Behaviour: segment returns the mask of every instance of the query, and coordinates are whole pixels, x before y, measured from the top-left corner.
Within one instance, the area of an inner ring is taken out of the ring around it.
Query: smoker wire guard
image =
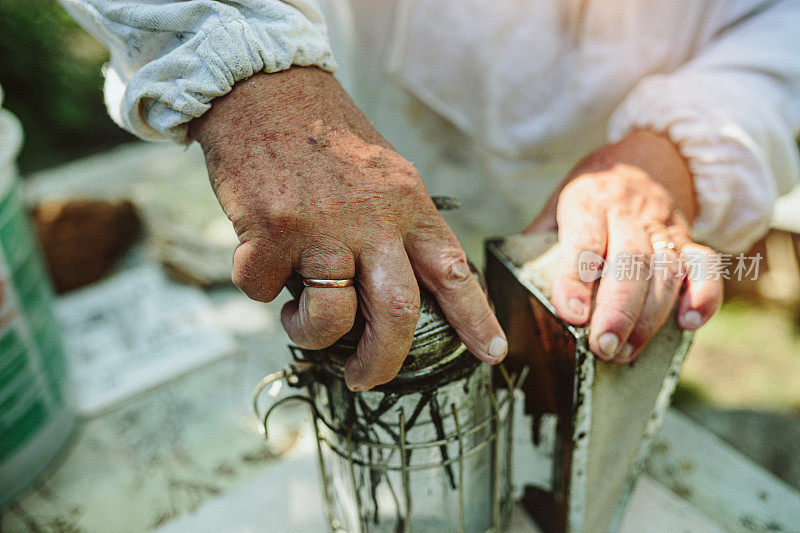
[[[466,531],[464,505],[464,460],[491,445],[493,462],[492,481],[492,531],[501,531],[508,519],[514,502],[512,498],[513,417],[515,401],[514,391],[519,390],[528,374],[528,367],[523,368],[518,374],[510,375],[502,364],[497,365],[506,392],[499,399],[490,382],[487,387],[493,414],[468,429],[462,428],[455,403],[449,406],[457,431],[436,440],[423,443],[407,443],[405,439],[405,419],[402,409],[398,417],[399,443],[393,444],[361,440],[353,441],[351,424],[348,430],[336,427],[319,412],[311,396],[296,394],[275,401],[262,415],[258,406],[262,392],[270,385],[279,380],[285,380],[288,386],[295,388],[306,387],[312,380],[315,365],[307,359],[306,354],[320,352],[289,345],[294,361],[284,369],[265,376],[256,387],[253,394],[253,410],[260,423],[260,430],[265,440],[269,439],[268,421],[271,415],[276,409],[289,402],[298,401],[305,403],[310,409],[321,476],[326,517],[333,532],[344,532],[335,516],[329,478],[322,445],[349,463],[350,478],[360,529],[365,528],[359,490],[356,482],[355,465],[380,472],[399,471],[402,477],[406,517],[410,516],[410,472],[431,469],[443,468],[447,471],[453,464],[458,464],[458,499],[459,533]],[[442,450],[443,460],[439,462],[409,466],[409,453],[414,450],[445,447],[453,443],[458,443],[458,455],[449,458]],[[376,449],[399,451],[401,462],[400,467],[364,461],[355,456],[354,449],[361,446]],[[505,493],[509,496],[501,509],[500,480],[500,436],[505,428],[508,437],[505,444],[506,482]],[[492,429],[488,436],[469,449],[464,450],[464,440],[469,436],[480,431],[490,425]],[[347,441],[347,450],[342,450],[320,431],[320,421],[328,430]],[[479,365],[471,365],[469,373],[456,376],[452,381],[458,381],[474,374]],[[411,531],[409,521],[402,522],[404,532]],[[372,390],[381,391],[381,386]],[[462,344],[461,352],[466,351]]]
[[[573,449],[573,458],[581,465],[561,464],[563,472],[558,473],[554,472],[554,477],[545,490],[562,494],[564,501],[569,500],[569,514],[560,517],[567,521],[562,525],[571,531],[583,529],[587,511],[584,499],[587,488],[586,467],[592,465],[585,462],[589,459],[587,445],[589,424],[594,420],[593,411],[589,411],[580,399],[587,395],[592,397],[596,381],[595,372],[602,370],[600,374],[607,389],[609,383],[622,379],[621,384],[631,380],[624,376],[630,374],[635,380],[645,379],[645,386],[641,391],[655,391],[655,397],[649,398],[641,397],[640,401],[650,402],[651,411],[645,413],[646,417],[638,420],[644,424],[638,442],[632,450],[634,456],[631,464],[619,465],[626,478],[620,485],[622,492],[615,499],[617,503],[606,526],[613,530],[619,526],[625,504],[631,494],[636,474],[641,470],[654,437],[663,420],[669,400],[675,387],[682,363],[692,339],[692,332],[682,331],[678,328],[673,317],[657,334],[663,344],[670,353],[662,349],[649,350],[651,342],[645,350],[658,353],[648,354],[648,364],[633,372],[623,371],[623,375],[617,377],[614,372],[606,372],[603,368],[595,369],[595,365],[604,366],[594,359],[586,344],[586,332],[584,328],[577,328],[564,324],[557,318],[551,319],[565,327],[565,331],[575,342],[575,368],[572,374],[575,383],[570,387],[574,402],[578,402],[577,412],[571,409],[567,419],[561,420],[559,414],[559,425],[564,422],[572,428],[571,435],[562,435],[566,440],[563,444]],[[535,236],[535,247],[526,246],[515,251],[506,248],[504,244],[519,238],[529,240],[533,236],[514,236],[503,239],[494,239],[486,241],[487,258],[487,276],[492,277],[489,271],[495,269],[494,276],[495,290],[498,282],[504,284],[502,288],[518,291],[523,290],[525,300],[535,301],[552,314],[553,310],[545,293],[546,289],[536,286],[541,280],[535,281],[522,274],[521,265],[533,257],[543,256],[547,246],[557,243],[556,234]],[[495,409],[494,414],[490,419],[496,421],[496,430],[490,440],[496,444],[507,421],[509,427],[514,423],[500,414],[508,401],[513,408],[514,399],[512,394],[498,402],[496,396],[492,394],[492,405]],[[287,370],[267,376],[258,387],[256,394],[271,382],[285,377],[291,386],[303,387],[291,366]],[[342,431],[337,432],[317,411],[312,399],[297,394],[293,399],[302,399],[312,408],[316,436],[320,437],[320,426],[317,419],[322,417],[323,425],[340,437],[344,435]],[[502,370],[503,379],[510,380],[515,389],[520,389],[530,367],[524,362],[523,365],[512,364],[512,368],[520,373],[515,384],[504,367]],[[462,429],[457,426],[454,439],[452,435],[446,439],[427,443],[425,447],[431,447],[444,442],[449,443],[456,442],[463,446],[464,434],[460,434]],[[463,514],[463,494],[459,494],[459,531],[464,531]],[[290,347],[295,355],[295,360],[304,365],[304,358],[295,354],[304,352],[313,353],[313,351]],[[323,487],[326,498],[326,505],[330,505],[330,495],[328,491],[327,477],[323,477]],[[520,297],[505,290],[493,296],[501,299],[510,297],[515,298]],[[275,404],[263,417],[262,430],[266,432],[267,422],[271,411],[279,405]],[[466,456],[462,446],[458,457],[446,463],[446,467],[457,461],[462,461]],[[652,376],[643,375],[641,371],[661,373],[657,385]],[[351,473],[354,464],[371,468],[371,464],[360,461],[350,461]],[[331,451],[343,458],[348,459],[344,451],[332,447]],[[317,447],[322,462],[322,450],[320,439],[316,438]],[[354,442],[348,438],[347,443],[348,451],[352,451]],[[443,461],[426,467],[437,468],[443,466]],[[403,381],[402,372],[393,382]],[[497,530],[497,521],[492,524],[492,530]],[[467,450],[467,453],[476,453],[481,450]],[[525,387],[536,386],[528,381]],[[335,528],[335,524],[331,524],[333,531],[342,531]],[[408,532],[408,525],[404,524],[403,530]],[[624,419],[625,424],[629,425],[630,420]],[[325,470],[325,465],[321,462],[320,467]],[[514,362],[513,358],[509,357],[510,364]],[[505,414],[514,412],[510,408]],[[562,512],[554,508],[549,511]],[[533,415],[526,408],[526,414]],[[363,531],[363,521],[359,522]],[[254,408],[257,401],[257,396],[254,400]],[[512,466],[509,460],[509,473]],[[567,484],[562,487],[559,481]],[[338,377],[344,377],[337,372]]]

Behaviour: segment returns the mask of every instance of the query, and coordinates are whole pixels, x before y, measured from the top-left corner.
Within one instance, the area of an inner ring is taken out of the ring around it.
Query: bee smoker
[[[502,367],[493,379],[493,369],[469,353],[443,315],[434,298],[424,289],[421,293],[421,311],[410,351],[395,380],[366,392],[352,392],[344,385],[344,362],[354,352],[363,329],[363,319],[359,317],[354,329],[326,350],[312,350],[290,347],[295,362],[283,371],[267,376],[257,387],[254,399],[256,410],[260,391],[281,378],[289,385],[306,391],[275,402],[260,419],[267,438],[270,414],[284,402],[301,401],[309,405],[316,439],[327,518],[333,532],[474,532],[501,531],[506,524],[513,502],[511,496],[513,393],[525,375],[509,376]]]
[[[498,319],[509,339],[509,352],[504,365],[494,370],[469,354],[445,319],[431,295],[422,291],[422,309],[410,353],[395,380],[361,394],[348,391],[344,382],[344,362],[354,352],[363,327],[357,326],[330,348],[315,351],[292,348],[295,364],[264,379],[256,393],[280,378],[307,392],[277,401],[262,418],[265,434],[270,413],[283,402],[301,400],[311,407],[322,475],[324,498],[332,532],[413,531],[501,532],[506,526],[512,505],[512,484],[525,489],[522,504],[544,532],[578,532],[617,531],[628,498],[663,419],[693,335],[670,318],[631,364],[619,365],[596,359],[588,347],[588,328],[572,326],[559,319],[549,299],[549,288],[556,270],[558,251],[556,234],[514,236],[486,242],[486,280]],[[523,423],[513,424],[517,413]]]

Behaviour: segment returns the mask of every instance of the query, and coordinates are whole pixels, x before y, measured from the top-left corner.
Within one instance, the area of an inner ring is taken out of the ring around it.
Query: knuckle
[[[563,188],[559,194],[559,202],[566,200],[572,202],[578,200],[582,200],[588,197],[595,198],[598,193],[598,189],[605,189],[606,181],[604,174],[592,173],[594,174],[583,174],[568,182]]]
[[[420,302],[419,293],[406,288],[396,288],[387,295],[385,302],[386,313],[390,321],[403,325],[416,324],[419,316],[420,308]]]
[[[559,200],[569,199],[572,195],[579,194],[585,189],[588,179],[584,176],[582,176],[572,180],[564,186],[559,195]]]
[[[465,288],[471,279],[471,273],[465,253],[460,248],[446,248],[440,252],[435,265],[434,279],[441,285],[441,288],[449,290]]]
[[[296,231],[302,227],[302,222],[296,213],[277,212],[259,207],[246,206],[234,209],[227,209],[228,217],[231,221],[234,229],[241,241],[254,240],[272,243],[271,245],[280,245],[287,242],[288,238]]]
[[[284,230],[293,229],[299,226],[301,222],[300,217],[300,212],[293,206],[284,204],[281,204],[270,207],[264,214],[264,222],[271,228]]]
[[[396,178],[393,182],[393,187],[396,193],[405,197],[417,197],[423,189],[421,183],[421,179],[416,169],[412,169],[412,171],[403,171],[399,172]]]
[[[234,267],[232,271],[232,281],[246,296],[252,300],[262,302],[267,302],[271,300],[270,296],[260,283],[249,274],[250,269],[246,265]]]
[[[417,194],[425,189],[422,180],[420,172],[409,162],[396,154],[388,154],[386,158],[388,170],[384,175],[391,180],[386,184],[397,192],[401,192],[411,194]]]
[[[574,248],[581,251],[591,251],[601,255],[605,250],[605,241],[591,232],[584,231],[579,228],[575,228],[574,230],[567,230],[561,238],[565,240]]]
[[[301,274],[310,277],[324,277],[335,271],[335,276],[352,276],[353,272],[354,255],[352,251],[342,244],[336,243],[327,240],[310,243],[303,248],[300,254],[299,266]]]
[[[607,311],[606,315],[607,317],[606,322],[611,325],[612,328],[624,331],[630,331],[635,325],[639,316],[630,309],[626,307],[616,307]]]
[[[282,286],[282,282],[279,278],[280,273],[271,269],[268,265],[264,263],[264,259],[272,254],[274,250],[270,242],[262,239],[252,239],[243,241],[234,254],[233,266],[231,273],[232,283],[252,300],[263,302],[269,302],[277,296],[276,290],[279,291]]]

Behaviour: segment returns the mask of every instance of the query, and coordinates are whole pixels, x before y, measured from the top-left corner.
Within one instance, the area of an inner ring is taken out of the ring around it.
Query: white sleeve
[[[693,238],[726,253],[745,250],[766,232],[776,196],[789,191],[797,181],[800,169],[796,136],[800,130],[800,58],[797,47],[800,42],[800,4],[797,0],[757,1],[749,13],[719,28],[689,61],[672,73],[650,76],[640,81],[613,114],[609,128],[609,138],[616,142],[634,128],[646,128],[667,133],[686,158],[694,177],[699,211],[693,226]]]
[[[170,139],[187,143],[187,123],[209,109],[211,100],[229,92],[235,83],[261,71],[274,72],[286,69],[293,65],[316,66],[333,72],[335,67],[325,25],[316,0],[60,0],[70,14],[110,49],[110,62],[105,72],[105,99],[111,117],[125,129],[144,139],[159,140]]]

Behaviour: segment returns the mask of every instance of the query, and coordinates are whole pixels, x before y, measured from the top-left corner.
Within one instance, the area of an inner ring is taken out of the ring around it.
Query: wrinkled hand
[[[287,303],[282,311],[281,320],[292,341],[305,348],[318,349],[329,346],[353,327],[357,304],[366,319],[366,327],[356,352],[345,364],[346,383],[352,390],[363,390],[393,379],[408,353],[420,308],[418,278],[435,297],[470,352],[486,362],[497,363],[506,355],[507,341],[453,234],[435,208],[415,168],[392,149],[357,108],[331,75],[315,68],[295,68],[279,73],[257,75],[236,85],[232,92],[214,102],[210,111],[190,124],[190,134],[202,144],[215,193],[242,242],[234,254],[233,282],[252,299],[265,302],[276,298],[294,270],[306,278],[355,279],[355,288],[305,288],[299,300]]]
[[[722,298],[722,280],[712,272],[720,257],[710,249],[692,242],[689,233],[689,223],[695,212],[693,185],[689,169],[674,145],[666,137],[640,129],[615,145],[608,145],[591,154],[576,167],[542,213],[526,232],[558,229],[560,252],[558,271],[552,287],[551,299],[560,318],[574,325],[590,324],[589,348],[602,359],[623,363],[631,361],[665,322],[679,297],[678,323],[683,329],[695,330],[707,321],[720,305]],[[580,269],[594,254],[606,259],[605,271],[597,282]],[[685,283],[685,293],[679,293]]]

